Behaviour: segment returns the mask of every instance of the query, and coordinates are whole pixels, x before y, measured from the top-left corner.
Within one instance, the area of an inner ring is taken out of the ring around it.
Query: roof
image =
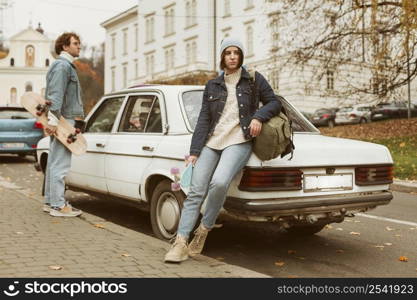
[[[120,22],[126,19],[127,18],[134,16],[138,14],[138,5],[136,5],[132,7],[106,20],[100,24],[102,27],[107,28]]]

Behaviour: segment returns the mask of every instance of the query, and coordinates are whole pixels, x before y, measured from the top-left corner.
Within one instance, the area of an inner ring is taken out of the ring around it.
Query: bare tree
[[[285,0],[279,1],[269,0],[273,2],[282,2],[287,22],[283,34],[288,37],[286,42],[291,62],[300,65],[310,64],[314,60],[320,60],[320,66],[313,75],[320,79],[325,73],[327,68],[342,65],[357,65],[366,66],[371,73],[371,80],[361,81],[346,77],[347,87],[342,93],[349,94],[362,93],[375,95],[379,99],[390,96],[411,80],[417,76],[416,48],[417,44],[417,0]]]

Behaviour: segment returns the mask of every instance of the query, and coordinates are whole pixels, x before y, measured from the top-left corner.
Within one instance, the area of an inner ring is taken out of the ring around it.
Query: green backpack
[[[272,117],[269,121],[263,123],[262,126],[261,133],[254,139],[253,150],[257,157],[263,161],[273,159],[281,155],[281,158],[291,153],[290,161],[292,158],[295,147],[293,143],[293,131],[290,120],[287,115],[283,105],[284,101],[281,101],[282,105],[280,113],[276,116]],[[252,92],[256,107],[260,106],[257,99],[257,93],[255,83],[255,72],[249,72],[250,76],[250,83],[252,90]],[[275,95],[280,101],[281,96]]]

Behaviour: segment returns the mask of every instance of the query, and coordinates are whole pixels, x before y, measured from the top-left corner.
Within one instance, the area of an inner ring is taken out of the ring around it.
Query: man
[[[56,132],[59,118],[62,116],[77,128],[83,129],[84,125],[84,112],[81,97],[81,89],[75,67],[73,63],[75,58],[79,56],[81,48],[80,39],[78,35],[74,33],[64,33],[56,39],[55,50],[59,56],[55,62],[49,68],[46,78],[46,85],[45,98],[51,102],[48,114],[48,124],[45,129],[46,133],[51,136],[50,146],[46,172],[45,191],[45,203],[42,211],[49,212],[50,216],[61,217],[75,217],[80,215],[83,211],[73,208],[70,204],[65,201],[65,177],[69,170],[71,165],[71,152],[60,142],[53,136]]]

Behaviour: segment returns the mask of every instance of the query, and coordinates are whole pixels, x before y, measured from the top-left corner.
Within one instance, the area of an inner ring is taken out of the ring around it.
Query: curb
[[[417,193],[417,182],[415,181],[395,180],[394,181],[390,186],[390,189],[393,191],[399,192],[410,193]]]

